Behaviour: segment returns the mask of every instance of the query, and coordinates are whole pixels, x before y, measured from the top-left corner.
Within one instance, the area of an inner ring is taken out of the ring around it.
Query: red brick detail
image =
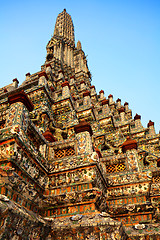
[[[107,97],[110,98],[114,96],[111,94]]]
[[[132,139],[131,140],[129,136],[127,136],[127,140],[122,144],[122,150],[124,154],[127,150],[136,149],[137,149],[137,141]]]
[[[72,98],[75,102],[76,100],[75,96],[72,96]]]
[[[12,104],[17,102],[21,102],[27,107],[28,111],[29,111],[31,112],[34,108],[34,106],[31,101],[28,97],[26,93],[22,90],[23,91],[17,92],[8,96],[8,100],[9,104]]]
[[[49,130],[46,130],[43,134],[43,135],[47,141],[51,142],[55,142],[56,140],[56,139]]]
[[[79,83],[82,84],[86,82],[83,80]]]
[[[71,76],[70,79],[73,79],[71,78],[75,79],[75,76]]]
[[[121,102],[121,99],[118,98],[116,101],[117,102]]]
[[[89,88],[92,89],[94,88],[95,90],[95,86],[93,85]]]
[[[109,100],[107,99],[103,99],[105,100],[102,100],[101,104],[102,102],[102,106],[105,105],[109,104]]]
[[[45,67],[51,67],[51,64],[49,63],[45,65],[47,66]]]
[[[69,82],[67,80],[61,84],[62,88],[66,86],[70,87],[69,86]]]
[[[54,91],[54,87],[52,86],[51,85],[50,89],[53,93]]]
[[[87,91],[83,93],[83,97],[88,96],[90,96],[90,93],[87,89]]]
[[[160,167],[160,158],[158,159],[157,160],[157,167]]]
[[[126,103],[125,101],[124,106],[129,105],[127,101]]]
[[[4,89],[4,93],[8,92],[8,91],[5,87]]]
[[[30,72],[26,73],[26,77],[32,75],[29,73]]]
[[[98,154],[99,158],[103,158],[102,157],[101,151],[97,148],[95,148],[96,153]]]
[[[16,82],[19,84],[19,82],[17,78],[16,78],[11,81]]]
[[[141,115],[138,115],[137,112],[134,118],[134,120],[136,120],[141,119]]]
[[[64,74],[63,70],[61,69],[57,72],[60,73]]]
[[[78,125],[74,126],[74,130],[76,133],[77,134],[81,132],[83,132],[87,131],[91,134],[89,135],[93,135],[93,134],[90,124],[84,120],[80,121],[80,123]]]
[[[119,113],[124,112],[125,112],[125,110],[122,106],[119,110],[118,108]]]
[[[43,71],[39,73],[38,76],[40,77],[44,76],[48,81],[48,77],[45,71]]]
[[[147,125],[147,127],[154,126],[154,121],[153,123],[150,119],[149,122]]]
[[[103,93],[104,95],[104,90],[100,90],[99,93],[99,94]]]

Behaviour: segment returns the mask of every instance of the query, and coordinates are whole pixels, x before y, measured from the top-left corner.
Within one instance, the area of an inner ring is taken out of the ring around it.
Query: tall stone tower
[[[141,116],[137,114],[132,119],[132,113],[127,102],[122,104],[119,97],[115,102],[111,93],[107,98],[102,90],[97,94],[95,86],[91,85],[91,76],[80,40],[75,47],[74,27],[71,17],[64,9],[57,17],[53,36],[47,45],[46,61],[39,72],[31,74],[27,72],[25,81],[19,86],[18,80],[14,78],[13,83],[0,89],[0,239],[24,240],[31,239],[46,239],[65,240],[88,239],[93,240],[116,239],[127,239],[156,240],[160,239],[160,204],[160,196],[159,192],[160,180],[160,135],[155,132],[154,123],[150,120],[146,128],[141,125]]]

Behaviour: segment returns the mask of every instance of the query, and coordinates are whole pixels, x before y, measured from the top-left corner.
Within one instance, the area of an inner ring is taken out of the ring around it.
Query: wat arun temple
[[[45,63],[41,67],[41,71],[32,74],[28,73],[21,86],[16,78],[8,85],[0,89],[0,240],[76,240],[80,239],[91,240],[160,240],[160,135],[155,132],[154,123],[150,119],[146,128],[141,125],[141,115],[132,116],[132,112],[127,102],[122,104],[121,99],[114,100],[113,95],[105,96],[104,89],[97,93],[96,88],[91,82],[91,74],[87,64],[87,60],[80,41],[75,44],[74,28],[71,16],[64,9],[57,17],[53,35],[46,46],[47,53]]]

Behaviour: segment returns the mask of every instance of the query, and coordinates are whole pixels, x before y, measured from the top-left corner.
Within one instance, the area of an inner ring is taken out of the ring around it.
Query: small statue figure
[[[52,121],[50,121],[49,126],[49,130],[54,133],[54,135],[58,141],[64,141],[62,140],[67,138],[67,130],[66,129],[62,129],[58,127],[53,126]]]
[[[37,113],[31,113],[30,119],[31,117],[32,122],[37,122],[41,119],[40,118],[41,113],[39,111],[37,115]]]

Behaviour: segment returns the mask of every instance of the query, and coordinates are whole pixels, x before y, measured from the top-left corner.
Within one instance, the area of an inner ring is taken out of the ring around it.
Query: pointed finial
[[[77,45],[77,49],[80,50],[82,49],[81,43],[78,39]]]

